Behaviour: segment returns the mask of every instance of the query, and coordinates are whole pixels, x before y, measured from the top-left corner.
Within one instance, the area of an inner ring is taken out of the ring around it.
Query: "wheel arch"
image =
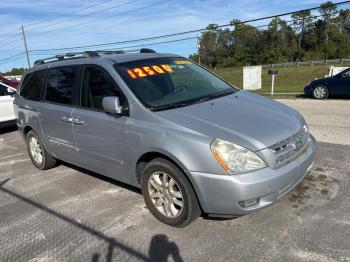
[[[190,178],[185,170],[187,170],[184,164],[177,158],[171,154],[163,151],[164,150],[152,150],[142,154],[138,159],[135,166],[136,180],[139,185],[140,183],[141,177],[143,169],[144,169],[147,164],[148,163],[157,158],[162,158],[167,160],[173,164],[181,170],[187,179],[191,186],[196,197],[202,212],[204,212],[204,209],[202,205],[202,200],[199,195],[196,188],[193,183],[193,180]]]
[[[140,182],[141,175],[144,167],[148,163],[157,158],[163,158],[171,162],[176,165],[179,169],[183,171],[187,169],[183,163],[177,158],[171,154],[162,150],[157,150],[153,149],[146,152],[139,156],[135,166],[134,167],[136,172],[136,176],[137,182]]]
[[[30,126],[26,126],[24,127],[22,132],[24,137],[28,134],[29,130],[30,131],[34,129]]]
[[[316,87],[320,85],[325,86],[328,90],[329,91],[330,91],[329,84],[330,83],[324,82],[319,82],[314,84],[313,83],[312,90]]]

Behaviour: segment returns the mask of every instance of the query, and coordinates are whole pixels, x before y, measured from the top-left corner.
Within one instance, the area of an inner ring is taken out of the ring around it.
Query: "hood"
[[[156,112],[157,115],[182,127],[210,137],[212,139],[218,138],[238,144],[256,152],[279,142],[295,134],[302,128],[304,121],[301,115],[294,110],[278,102],[250,93],[240,91],[224,97],[193,105],[169,110]]]

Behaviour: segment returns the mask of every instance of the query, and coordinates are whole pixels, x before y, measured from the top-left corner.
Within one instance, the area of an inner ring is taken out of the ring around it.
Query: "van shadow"
[[[125,189],[131,191],[135,193],[142,194],[142,193],[141,189],[136,187],[122,182],[94,172],[72,164],[59,160],[58,164],[77,171],[86,175],[88,175],[104,181],[106,182]]]
[[[115,261],[113,258],[114,252],[119,255],[121,251],[127,253],[129,257],[133,257],[138,260],[145,261],[166,262],[171,256],[174,261],[181,262],[183,261],[177,243],[169,241],[167,235],[163,234],[154,235],[150,242],[148,256],[130,246],[126,245],[112,237],[107,236],[103,232],[86,225],[55,210],[49,208],[36,201],[30,199],[12,190],[6,188],[5,185],[10,179],[0,181],[0,192],[8,195],[28,205],[54,217],[89,234],[94,237],[105,242],[107,249],[107,254],[97,252],[92,255],[91,260],[92,262],[105,261]],[[70,239],[66,238],[65,242],[69,243]],[[101,250],[106,250],[106,248],[102,246]],[[55,243],[50,243],[51,246],[55,246]]]

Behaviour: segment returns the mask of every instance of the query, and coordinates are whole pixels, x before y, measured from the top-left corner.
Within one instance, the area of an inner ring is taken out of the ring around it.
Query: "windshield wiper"
[[[175,103],[171,104],[158,106],[151,106],[148,108],[152,111],[159,111],[164,110],[177,108],[182,107],[188,106],[194,104],[192,103]]]
[[[194,104],[200,103],[211,100],[217,98],[232,94],[235,92],[231,91],[227,92],[226,91],[224,92],[219,92],[205,96],[201,98],[194,102]]]
[[[206,96],[200,98],[195,100],[191,99],[192,100],[187,102],[174,103],[166,105],[156,106],[151,106],[148,108],[152,111],[158,111],[171,109],[188,106],[199,103],[214,99],[220,97],[221,97],[234,93],[233,91],[225,92],[227,91],[223,92],[219,92]]]

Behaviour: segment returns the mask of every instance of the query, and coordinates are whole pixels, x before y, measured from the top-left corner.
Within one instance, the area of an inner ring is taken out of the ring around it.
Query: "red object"
[[[12,81],[2,76],[0,76],[0,81],[7,85],[12,87],[16,89],[17,89],[17,87],[19,83],[20,82],[14,81]]]

